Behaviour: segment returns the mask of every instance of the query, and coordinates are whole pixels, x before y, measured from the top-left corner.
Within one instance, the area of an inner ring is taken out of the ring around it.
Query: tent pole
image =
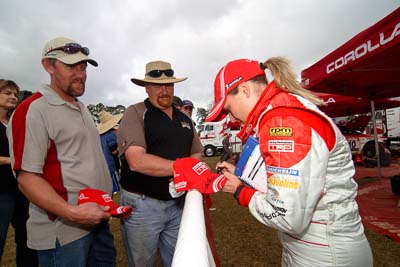
[[[381,168],[380,155],[378,139],[377,132],[376,123],[375,108],[375,104],[373,99],[370,100],[371,106],[372,118],[373,122],[374,138],[375,144],[375,148],[377,160],[378,176],[379,180],[381,177]]]

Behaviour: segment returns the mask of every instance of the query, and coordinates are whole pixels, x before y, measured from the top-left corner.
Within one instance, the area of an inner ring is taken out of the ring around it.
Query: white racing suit
[[[239,194],[239,203],[244,206],[248,206],[252,215],[262,223],[278,230],[283,247],[282,266],[363,266],[372,266],[372,253],[367,239],[366,239],[355,199],[357,191],[357,184],[352,178],[355,172],[348,143],[334,123],[313,104],[301,97],[283,92],[272,81],[264,92],[256,107],[252,110],[245,125],[243,139],[246,140],[248,135],[252,134],[258,137],[268,183],[266,194],[246,186]]]

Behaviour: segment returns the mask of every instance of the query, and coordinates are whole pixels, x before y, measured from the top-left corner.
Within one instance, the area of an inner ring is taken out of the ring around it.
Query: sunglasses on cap
[[[162,73],[163,74],[164,72],[165,76],[169,77],[173,77],[174,73],[175,72],[171,69],[166,69],[164,70],[152,70],[146,73],[146,75],[147,75],[153,78],[157,78],[161,77]]]
[[[79,52],[81,52],[85,55],[88,56],[89,54],[89,48],[85,47],[83,47],[80,45],[76,43],[68,43],[61,47],[58,47],[50,50],[44,55],[48,55],[51,52],[60,50],[61,51],[68,54],[75,54]]]

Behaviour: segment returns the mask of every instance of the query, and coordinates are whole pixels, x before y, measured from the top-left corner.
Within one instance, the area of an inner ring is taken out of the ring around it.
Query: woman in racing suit
[[[229,113],[231,120],[243,122],[243,127],[239,135],[244,144],[250,136],[256,137],[259,143],[259,149],[264,163],[260,169],[267,184],[267,189],[264,193],[243,183],[234,173],[234,166],[225,162],[218,164],[228,180],[223,188],[224,192],[232,193],[241,206],[248,207],[253,216],[262,223],[278,230],[283,249],[282,258],[282,266],[372,266],[373,262],[370,246],[364,234],[364,230],[356,201],[357,185],[353,178],[355,171],[348,143],[330,118],[317,108],[322,102],[298,83],[289,63],[285,58],[275,57],[261,63],[252,60],[242,59],[229,62],[218,73],[215,80],[215,104],[205,121],[220,121]],[[268,84],[264,69],[269,70],[275,79]]]

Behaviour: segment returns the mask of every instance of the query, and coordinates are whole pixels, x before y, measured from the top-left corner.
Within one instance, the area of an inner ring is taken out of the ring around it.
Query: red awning
[[[323,93],[314,93],[325,102],[326,106],[320,106],[319,108],[329,116],[334,117],[348,116],[358,114],[363,114],[371,112],[371,104],[369,99],[363,98]],[[380,110],[398,107],[400,107],[400,96],[395,98],[375,99],[375,109]]]
[[[301,74],[303,84],[308,89],[313,91],[360,97],[368,99],[385,98],[400,96],[400,7],[377,23],[361,32],[344,44],[313,65],[308,68],[303,70]]]

